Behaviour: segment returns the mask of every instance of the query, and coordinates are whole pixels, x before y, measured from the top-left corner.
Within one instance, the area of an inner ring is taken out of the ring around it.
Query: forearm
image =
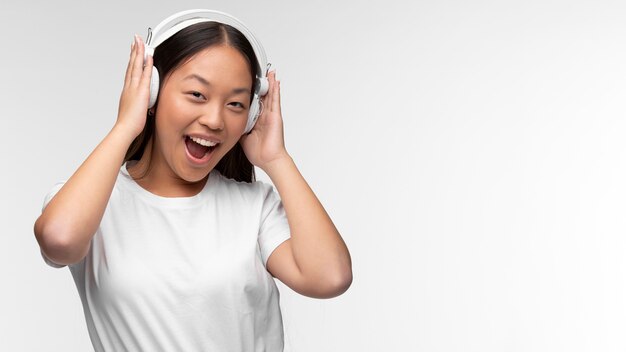
[[[292,248],[294,259],[302,275],[313,280],[351,280],[351,259],[347,247],[326,211],[297,168],[291,157],[287,156],[265,166],[264,171],[268,174],[279,193],[287,216],[291,232]]]
[[[35,234],[39,243],[46,252],[46,247],[56,253],[46,253],[54,260],[62,264],[66,264],[78,258],[88,246],[100,223],[110,196],[124,157],[133,137],[118,127],[114,127],[68,180],[49,203],[35,224]]]

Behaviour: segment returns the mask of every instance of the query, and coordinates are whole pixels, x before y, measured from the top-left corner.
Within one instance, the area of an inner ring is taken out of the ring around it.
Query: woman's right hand
[[[135,35],[120,101],[117,120],[113,128],[48,203],[35,224],[34,231],[42,252],[52,262],[62,265],[68,265],[79,262],[87,255],[93,237],[99,227],[120,171],[120,167],[124,162],[124,158],[133,139],[140,134],[145,125],[149,98],[149,88],[153,62],[151,57],[147,57],[144,68],[144,46],[140,38]]]
[[[139,135],[145,126],[150,92],[150,81],[152,72],[153,60],[149,54],[144,63],[144,56],[145,46],[141,38],[135,34],[135,39],[131,47],[131,53],[125,77],[124,84],[120,99],[116,127],[122,128],[133,136],[133,138]]]

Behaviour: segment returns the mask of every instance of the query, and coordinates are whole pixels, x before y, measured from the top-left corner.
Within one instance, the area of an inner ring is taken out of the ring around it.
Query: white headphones
[[[243,134],[250,132],[262,110],[262,105],[259,98],[266,94],[269,88],[269,83],[267,79],[267,70],[269,67],[263,47],[248,28],[239,20],[230,15],[219,11],[200,9],[195,9],[179,12],[167,18],[157,25],[153,30],[149,27],[146,42],[146,46],[144,59],[149,55],[153,55],[156,47],[176,33],[185,28],[191,25],[202,22],[216,22],[229,25],[240,31],[244,35],[251,45],[254,51],[258,64],[256,68],[256,87],[250,107],[247,124]],[[159,85],[159,74],[155,66],[153,66],[151,78],[149,108],[153,107],[157,100]]]

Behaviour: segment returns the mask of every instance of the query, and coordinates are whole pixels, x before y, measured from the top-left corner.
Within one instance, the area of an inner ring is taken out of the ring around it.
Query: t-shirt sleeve
[[[65,183],[65,181],[63,181],[55,184],[46,196],[45,196],[42,207],[42,212],[44,211],[47,206],[54,196],[55,196]],[[45,256],[45,255],[41,249],[40,250],[41,255],[45,262],[47,264],[52,267],[57,268],[62,268],[66,266],[67,265],[61,265],[53,262]]]
[[[263,262],[265,266],[267,261],[272,253],[281,243],[290,238],[290,230],[285,211],[281,200],[278,193],[274,189],[271,184],[264,184],[264,197],[258,241]]]

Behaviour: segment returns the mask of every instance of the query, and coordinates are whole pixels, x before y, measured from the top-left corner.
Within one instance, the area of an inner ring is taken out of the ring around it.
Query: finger
[[[153,58],[150,54],[146,58],[145,65],[143,69],[141,80],[139,84],[142,86],[149,88],[152,72],[153,62]]]
[[[276,70],[272,71],[271,80],[272,93],[269,98],[268,103],[270,106],[270,111],[275,112],[275,111],[279,111],[279,106],[277,106],[279,93],[279,83],[276,79]]]
[[[133,65],[131,76],[131,82],[137,84],[140,82],[141,76],[143,71],[144,61],[144,53],[145,49],[144,44],[141,38],[137,35],[137,44],[135,45],[136,49],[136,56],[134,60]]]
[[[274,70],[272,76],[272,94],[270,97],[271,100],[267,102],[270,104],[272,112],[278,111],[277,102],[277,98],[279,94],[279,91],[278,82],[276,79],[276,70]]]
[[[131,45],[131,49],[130,56],[125,74],[124,86],[125,85],[126,86],[130,83],[130,79],[133,65],[134,59],[136,55],[136,49],[137,45],[136,34],[133,39],[133,43]]]
[[[267,110],[271,112],[272,110],[273,112],[273,103],[272,105],[275,88],[275,71],[271,71],[268,75],[269,87],[268,93],[266,97],[265,98],[265,102],[267,106]]]
[[[274,111],[278,112],[279,113],[281,112],[280,95],[280,81],[276,81],[276,85],[274,97],[273,106]]]

